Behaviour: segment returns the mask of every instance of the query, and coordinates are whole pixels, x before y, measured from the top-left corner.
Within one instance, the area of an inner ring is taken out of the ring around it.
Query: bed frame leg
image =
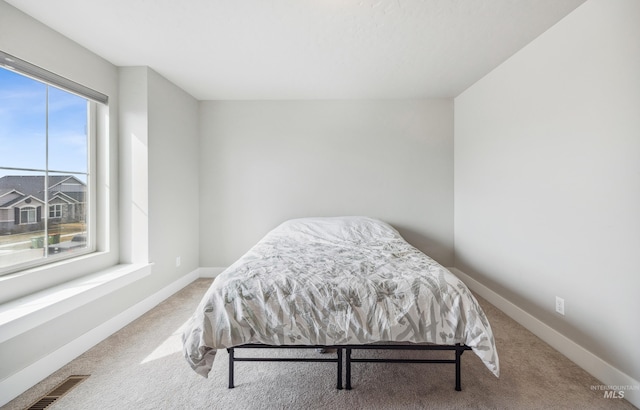
[[[233,348],[229,348],[227,349],[229,356],[229,368],[228,373],[229,383],[228,387],[229,389],[234,388],[234,350]]]
[[[457,391],[461,391],[461,356],[463,352],[463,350],[460,345],[459,342],[456,346],[455,355],[456,355],[455,364],[455,373],[456,371],[455,380],[455,390]]]
[[[346,348],[346,378],[346,387],[347,391],[352,389],[351,380],[351,348]]]
[[[343,359],[342,348],[337,348],[337,387],[338,391],[343,389],[342,380],[342,363]]]

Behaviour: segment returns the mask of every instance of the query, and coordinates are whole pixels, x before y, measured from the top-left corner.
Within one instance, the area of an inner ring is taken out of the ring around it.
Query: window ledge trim
[[[0,343],[15,337],[60,316],[128,285],[150,274],[153,264],[143,263],[145,264],[120,264],[102,271],[73,280],[0,305]]]

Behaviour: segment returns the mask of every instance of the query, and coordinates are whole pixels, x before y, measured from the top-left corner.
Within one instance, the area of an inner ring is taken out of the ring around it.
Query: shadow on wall
[[[406,241],[445,267],[453,266],[453,250],[446,244],[413,229],[393,224],[392,225]]]

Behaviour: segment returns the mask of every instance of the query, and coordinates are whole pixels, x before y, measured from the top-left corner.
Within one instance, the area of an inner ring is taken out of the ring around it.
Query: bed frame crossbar
[[[378,344],[356,345],[326,346],[288,345],[247,344],[227,349],[229,356],[229,388],[234,388],[234,362],[315,362],[336,363],[337,371],[337,389],[343,389],[342,377],[343,369],[343,349],[345,358],[346,376],[346,390],[352,390],[351,375],[351,368],[353,363],[421,363],[444,364],[455,364],[455,391],[461,391],[461,356],[465,350],[472,350],[468,346],[459,344],[453,345],[409,344]],[[352,357],[352,350],[442,350],[455,352],[455,359],[395,359]],[[235,356],[235,350],[244,348],[263,349],[324,349],[336,351],[336,357],[308,358],[239,357]]]
[[[414,344],[410,345],[396,344],[387,345],[381,344],[372,344],[368,345],[354,345],[344,346],[345,350],[346,376],[346,390],[352,390],[351,377],[351,369],[352,363],[423,363],[446,364],[455,364],[455,391],[461,391],[461,356],[465,350],[472,350],[468,346],[459,344],[453,345],[430,345]],[[366,358],[352,358],[352,350],[368,350],[443,350],[455,352],[455,359],[402,359]]]
[[[228,348],[229,358],[229,388],[234,388],[234,362],[312,362],[337,363],[337,381],[336,386],[339,391],[343,389],[342,379],[343,367],[343,349],[333,346],[319,346],[297,345],[275,345],[253,344],[244,344],[246,345],[237,346],[233,348]],[[283,348],[290,349],[336,349],[336,357],[310,358],[268,358],[262,357],[258,358],[254,357],[235,357],[235,349],[250,348],[258,349],[262,348],[277,349]]]

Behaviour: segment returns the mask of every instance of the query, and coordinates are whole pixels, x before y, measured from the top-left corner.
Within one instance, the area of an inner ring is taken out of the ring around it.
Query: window
[[[0,275],[89,252],[95,249],[91,238],[95,237],[89,213],[93,176],[91,172],[94,160],[91,156],[94,102],[85,96],[83,87],[0,51]]]
[[[19,224],[29,224],[36,223],[36,209],[32,207],[27,207],[20,209],[20,217]]]
[[[61,204],[57,204],[55,205],[51,205],[49,208],[49,218],[61,218],[62,214],[62,206]]]

